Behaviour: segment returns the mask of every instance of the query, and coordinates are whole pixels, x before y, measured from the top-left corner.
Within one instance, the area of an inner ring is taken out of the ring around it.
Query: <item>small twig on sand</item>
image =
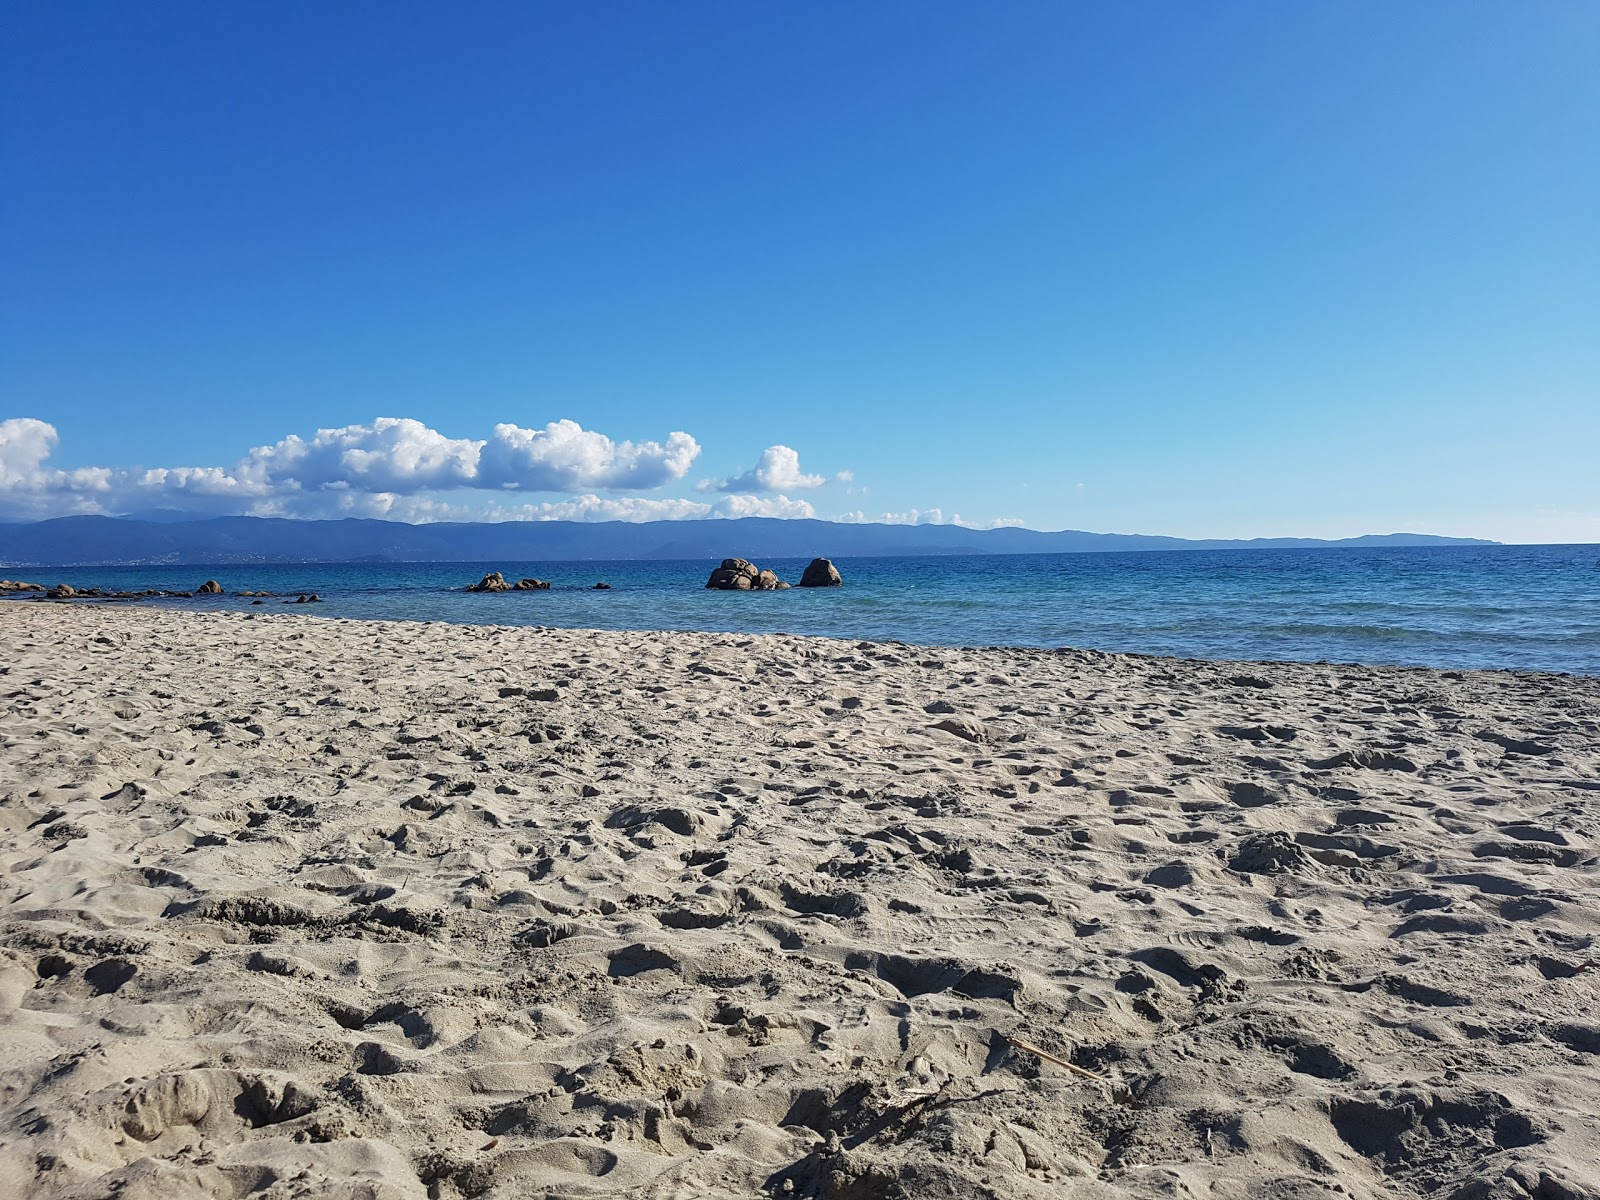
[[[1104,1084],[1109,1084],[1110,1080],[1103,1076],[1088,1070],[1021,1039],[1008,1035],[1004,1035],[1007,1042],[1014,1047],[1057,1065],[1079,1076]]]

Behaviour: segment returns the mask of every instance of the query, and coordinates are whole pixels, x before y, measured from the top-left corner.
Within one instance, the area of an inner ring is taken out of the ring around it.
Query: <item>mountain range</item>
[[[93,516],[62,517],[32,523],[0,525],[0,565],[210,564],[280,562],[572,560],[849,557],[1280,548],[1495,545],[1489,541],[1403,533],[1365,536],[1334,541],[1314,539],[1193,540],[1153,535],[1104,534],[1070,530],[1046,532],[1013,527],[982,530],[952,525],[898,525],[767,518],[717,519],[650,522],[539,522],[407,524],[370,518],[319,521],[237,516],[181,521],[153,512],[140,519]]]

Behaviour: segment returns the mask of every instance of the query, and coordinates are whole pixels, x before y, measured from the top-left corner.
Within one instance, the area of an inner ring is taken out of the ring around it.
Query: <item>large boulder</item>
[[[755,590],[776,590],[781,586],[781,582],[775,572],[769,569],[763,569],[758,574],[754,584]]]
[[[468,586],[465,591],[472,592],[501,592],[512,590],[512,585],[508,583],[501,572],[492,572],[484,576],[478,584]]]
[[[512,590],[549,590],[551,586],[550,582],[532,578],[521,579],[514,585]]]
[[[47,597],[57,599],[74,597],[80,593],[70,585],[63,583],[58,583],[57,585],[46,592]]]
[[[197,594],[210,595],[217,595],[223,593],[223,589],[219,582],[215,580],[208,580],[201,585],[196,589]]]
[[[825,558],[814,558],[804,571],[799,586],[804,587],[835,587],[842,586],[842,577],[831,561]]]
[[[760,571],[755,565],[747,560],[734,558],[724,560],[718,568],[713,571],[706,585],[707,589],[732,590],[750,590],[755,587]]]

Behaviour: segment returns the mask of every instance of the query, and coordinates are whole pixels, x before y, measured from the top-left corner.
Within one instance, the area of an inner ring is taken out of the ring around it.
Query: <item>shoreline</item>
[[[787,634],[618,631],[166,609],[0,606],[0,1012],[0,1186],[14,1196],[235,1194],[277,1178],[318,1196],[448,1196],[1299,1196],[1524,1200],[1528,1193],[1600,1196],[1600,1021],[1600,678],[1529,671],[1185,659],[1084,650],[920,645]]]
[[[1367,662],[1351,659],[1285,659],[1206,657],[1125,650],[1104,650],[1088,646],[1011,643],[961,644],[778,631],[712,630],[683,627],[623,628],[495,623],[488,621],[452,621],[430,616],[379,618],[304,611],[296,593],[277,593],[261,613],[238,609],[160,606],[158,600],[188,597],[132,595],[97,596],[82,592],[67,598],[21,595],[0,595],[0,612],[8,601],[91,611],[131,610],[182,617],[258,619],[276,617],[306,618],[353,625],[389,625],[546,632],[609,636],[633,635],[706,638],[791,638],[853,645],[860,643],[904,649],[969,653],[1077,654],[1184,664],[1273,668],[1286,667],[1348,668],[1390,672],[1430,672],[1451,676],[1484,674],[1600,681],[1600,673],[1511,666],[1489,667]],[[594,586],[568,585],[567,591],[590,595]],[[749,597],[775,595],[779,593],[750,592],[734,594]],[[279,613],[272,605],[290,606],[296,611]]]
[[[1066,645],[1194,659],[1249,661],[1351,662],[1600,674],[1600,581],[1590,557],[1569,548],[1520,548],[1502,561],[1405,551],[1392,558],[1359,552],[1353,559],[1286,552],[1259,557],[1235,552],[1214,559],[1133,563],[1124,555],[1091,555],[1071,566],[1039,559],[887,560],[844,564],[845,586],[839,590],[792,589],[770,604],[729,599],[703,587],[714,562],[528,563],[455,564],[262,566],[249,571],[185,566],[66,574],[112,591],[192,592],[209,573],[227,590],[320,594],[323,612],[356,618],[541,624],[572,628],[794,633],[969,648],[1007,644],[1052,648]],[[478,580],[484,566],[550,582],[553,588],[506,603],[461,594]],[[155,601],[209,608],[204,599]],[[800,565],[791,561],[776,572],[792,579]],[[272,597],[253,611],[280,606]]]

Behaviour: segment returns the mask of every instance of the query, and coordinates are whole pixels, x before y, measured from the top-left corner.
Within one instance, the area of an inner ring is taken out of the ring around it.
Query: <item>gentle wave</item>
[[[949,645],[1075,646],[1198,658],[1353,661],[1449,667],[1504,667],[1600,674],[1600,571],[1594,570],[1594,546],[1188,552],[838,560],[845,588],[750,594],[707,592],[702,587],[711,564],[703,562],[583,562],[246,565],[43,569],[34,576],[113,588],[186,590],[213,576],[230,590],[319,591],[326,603],[294,612],[318,616],[608,628],[799,633]],[[549,591],[472,596],[461,590],[488,570],[553,580]],[[249,602],[228,596],[155,603],[204,609],[239,609]],[[806,559],[762,563],[795,580]],[[602,578],[612,590],[590,590]]]

